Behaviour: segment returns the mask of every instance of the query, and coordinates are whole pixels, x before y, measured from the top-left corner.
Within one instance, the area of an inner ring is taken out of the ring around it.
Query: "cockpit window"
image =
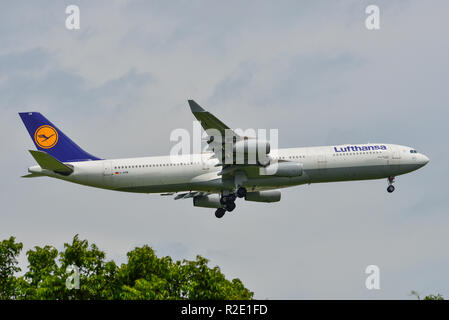
[[[410,150],[410,153],[418,153],[417,150]]]

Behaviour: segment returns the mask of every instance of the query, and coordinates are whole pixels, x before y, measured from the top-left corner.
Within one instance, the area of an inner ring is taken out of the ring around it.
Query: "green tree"
[[[0,247],[1,261],[0,268],[1,276],[2,299],[77,299],[81,300],[92,299],[253,299],[253,293],[244,287],[243,283],[239,279],[227,280],[218,267],[209,268],[207,259],[197,256],[196,261],[174,261],[169,257],[157,257],[153,249],[146,245],[135,249],[127,253],[128,261],[119,267],[113,261],[105,261],[105,253],[94,244],[89,244],[88,240],[81,240],[77,234],[70,243],[64,243],[64,250],[60,252],[53,246],[35,247],[27,252],[28,264],[27,271],[23,276],[16,278],[15,273],[19,272],[16,259],[22,248],[22,243],[16,244],[13,237],[2,242]],[[76,266],[79,272],[79,289],[68,289],[65,284],[69,275],[66,271],[69,266]]]
[[[89,245],[88,240],[80,240],[76,234],[71,243],[64,243],[65,250],[59,253],[56,248],[50,246],[46,246],[42,248],[37,247],[27,252],[28,262],[28,272],[20,279],[22,298],[27,299],[106,299],[110,298],[112,294],[111,285],[114,281],[114,277],[117,267],[113,261],[105,262],[105,253],[99,249],[95,244]],[[66,280],[71,273],[67,272],[69,267],[76,266],[79,272],[79,278],[80,288],[69,290],[66,285]]]
[[[0,297],[2,300],[9,299],[13,299],[16,297],[18,284],[15,276],[15,273],[22,271],[18,266],[17,258],[19,255],[23,247],[23,243],[15,243],[15,237],[11,236],[8,240],[4,240],[0,242]]]
[[[443,296],[440,294],[435,294],[437,295],[431,294],[427,296],[422,300],[444,300]]]
[[[198,255],[195,261],[184,260],[175,262],[169,257],[158,258],[150,247],[144,246],[145,247],[135,249],[128,253],[128,263],[121,266],[118,274],[118,278],[124,290],[121,293],[121,298],[126,299],[213,299],[217,300],[230,299],[252,299],[253,293],[244,287],[242,282],[237,278],[231,281],[227,280],[218,267],[208,268],[208,260]]]
[[[148,246],[144,246],[140,248],[136,248],[128,253],[128,263],[121,266],[117,277],[119,283],[119,287],[124,289],[118,292],[116,298],[127,299],[171,299],[178,290],[178,286],[172,286],[170,276],[177,276],[171,272],[173,264],[170,257],[158,258],[153,250]]]
[[[235,279],[231,281],[226,280],[219,267],[209,268],[208,265],[208,260],[198,255],[195,261],[190,261],[184,260],[184,263],[181,267],[182,278],[185,279],[184,286],[186,289],[185,295],[190,299],[212,299],[216,300],[231,299],[251,299],[254,294],[245,288],[239,279]]]
[[[116,273],[118,269],[114,261],[105,262],[105,252],[101,251],[94,243],[89,246],[88,240],[80,240],[76,234],[71,244],[65,242],[64,246],[65,250],[60,253],[60,258],[61,268],[64,274],[69,266],[75,266],[79,268],[80,284],[79,290],[65,290],[64,298],[69,299],[112,299],[113,297]]]
[[[21,298],[26,299],[55,299],[63,290],[64,283],[61,277],[61,271],[56,260],[58,253],[57,249],[51,246],[45,246],[42,248],[37,246],[32,249],[27,251],[28,265],[28,270],[23,277],[19,278],[20,284]]]
[[[416,296],[418,300],[440,300],[444,300],[443,296],[440,294],[435,294],[437,295],[431,294],[430,294],[426,296],[422,299],[421,298],[418,292],[414,290],[412,290],[411,293],[412,296]]]

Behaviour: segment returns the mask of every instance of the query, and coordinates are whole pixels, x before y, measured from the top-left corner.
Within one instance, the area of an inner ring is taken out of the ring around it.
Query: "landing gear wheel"
[[[224,205],[229,202],[234,202],[236,199],[236,195],[233,193],[229,194],[225,196],[223,196],[220,198],[220,202],[223,206]]]
[[[230,212],[234,210],[236,208],[236,204],[233,202],[227,202],[226,205],[226,210]]]
[[[234,202],[236,199],[236,195],[235,193],[231,193],[225,196],[222,196],[220,199],[220,204],[225,205],[227,205],[227,203]]]
[[[390,194],[391,193],[395,190],[395,186],[394,188],[393,183],[395,182],[395,178],[394,176],[390,176],[386,179],[388,179],[388,185],[387,190]]]
[[[240,198],[244,198],[246,196],[247,192],[247,190],[245,188],[241,187],[239,187],[236,193],[237,193],[237,197]]]
[[[215,216],[218,218],[222,218],[224,215],[226,211],[224,208],[218,208],[215,212]]]

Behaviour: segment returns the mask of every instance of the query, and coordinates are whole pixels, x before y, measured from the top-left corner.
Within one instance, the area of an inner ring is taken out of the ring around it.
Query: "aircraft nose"
[[[426,156],[422,154],[421,155],[420,159],[419,161],[422,166],[426,165],[429,161],[430,159]]]

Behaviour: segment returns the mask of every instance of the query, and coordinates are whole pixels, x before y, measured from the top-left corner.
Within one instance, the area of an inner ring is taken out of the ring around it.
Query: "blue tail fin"
[[[37,112],[25,112],[19,114],[32,139],[35,144],[37,149],[45,152],[62,162],[73,162],[93,160],[100,160],[100,159],[88,153],[83,150],[41,114]]]

